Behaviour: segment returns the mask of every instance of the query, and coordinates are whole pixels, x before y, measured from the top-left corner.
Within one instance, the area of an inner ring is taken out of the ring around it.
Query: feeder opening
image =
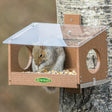
[[[87,55],[87,60],[86,61],[87,67],[90,73],[94,74],[99,70],[100,64],[100,59],[98,51],[94,49],[93,49],[89,50],[89,51]]]
[[[29,49],[25,46],[22,46],[19,51],[18,56],[18,62],[20,67],[24,70],[28,69],[31,64],[31,53]]]

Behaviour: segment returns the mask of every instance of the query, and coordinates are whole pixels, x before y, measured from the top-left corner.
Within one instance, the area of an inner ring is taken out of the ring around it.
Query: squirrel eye
[[[42,57],[42,54],[39,56]]]

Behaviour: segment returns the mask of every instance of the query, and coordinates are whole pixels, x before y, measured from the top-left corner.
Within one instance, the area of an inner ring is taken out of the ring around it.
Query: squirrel
[[[65,56],[64,48],[62,47],[57,47],[41,46],[33,46],[32,53],[32,58],[33,56],[32,61],[32,71],[35,72],[41,72],[45,70],[50,71],[55,70],[53,71],[58,71],[58,72],[63,70],[64,66]],[[46,91],[50,93],[54,93],[56,90],[56,88],[54,87],[43,87]]]

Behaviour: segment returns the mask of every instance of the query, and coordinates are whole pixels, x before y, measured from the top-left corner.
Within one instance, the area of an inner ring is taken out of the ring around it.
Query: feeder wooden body
[[[18,55],[19,51],[22,46],[23,45],[17,45],[9,44],[8,47],[8,58],[9,62],[8,66],[9,72],[9,85],[18,85],[37,86],[44,86],[55,87],[74,88],[78,88],[79,86],[83,88],[84,87],[92,86],[94,85],[101,84],[107,81],[106,78],[107,80],[107,44],[106,40],[107,36],[107,32],[105,31],[104,31],[98,35],[94,38],[89,41],[80,47],[65,47],[66,58],[65,63],[65,69],[70,69],[75,70],[77,74],[76,75],[58,74],[60,75],[54,74],[47,74],[29,73],[27,71],[31,70],[31,63],[27,66],[25,72],[22,71],[24,70],[20,68],[18,61]],[[96,51],[98,59],[97,66],[98,67],[94,70],[88,70],[86,62],[87,55],[88,53],[91,49],[94,49]],[[51,79],[51,82],[47,83],[43,83],[37,82],[34,80],[37,78],[46,78]],[[29,50],[29,63],[31,60],[31,56],[32,46],[27,46],[27,47]]]
[[[81,16],[79,15],[65,15],[65,25],[62,25],[52,24],[34,23],[28,26],[19,32],[12,36],[3,42],[9,44],[8,47],[8,79],[9,85],[16,85],[37,86],[43,86],[54,87],[73,88],[71,89],[65,89],[69,92],[77,92],[79,93],[81,89],[79,88],[82,88],[103,84],[108,81],[107,76],[107,70],[108,72],[107,65],[107,40],[106,42],[107,36],[106,27],[96,27],[80,26],[81,22],[80,23]],[[64,47],[66,56],[65,61],[65,67],[64,69],[74,70],[76,71],[76,75],[63,74],[54,74],[38,73],[28,72],[33,70],[31,70],[32,54],[32,49],[35,44],[39,46],[45,45],[46,46],[58,46]],[[29,60],[28,64],[24,70],[19,66],[18,57],[19,51],[24,44],[28,48],[29,54]],[[86,61],[87,60],[87,56],[88,52],[92,49],[94,49],[97,55],[97,64],[96,69],[88,69]],[[36,81],[37,78],[45,78],[51,82],[44,83]],[[74,25],[66,25],[67,24],[76,24],[76,26]],[[87,36],[86,32],[89,32],[89,36]]]

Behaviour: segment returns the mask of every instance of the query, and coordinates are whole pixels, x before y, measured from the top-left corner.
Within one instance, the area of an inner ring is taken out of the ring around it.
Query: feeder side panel
[[[107,32],[105,31],[103,32],[97,36],[87,43],[85,44],[81,47],[80,48],[79,52],[80,68],[80,74],[82,78],[81,79],[81,83],[83,83],[92,82],[94,77],[97,80],[101,80],[106,79],[108,69],[107,68],[107,42],[106,40],[107,36]],[[90,73],[87,67],[86,60],[88,52],[92,49],[96,50],[99,55],[100,60],[100,64],[98,69],[96,68],[97,71],[94,73]]]

